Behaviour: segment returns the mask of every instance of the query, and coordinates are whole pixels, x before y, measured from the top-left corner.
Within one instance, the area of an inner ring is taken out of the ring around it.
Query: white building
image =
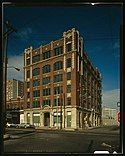
[[[118,124],[117,119],[117,110],[112,108],[111,108],[106,107],[102,108],[102,121],[103,125],[107,125],[108,126],[113,125],[117,125]]]
[[[23,82],[19,80],[14,79],[12,80],[8,80],[7,82],[7,86],[6,90],[7,96],[6,97],[8,102],[10,99],[15,99],[23,97],[24,93],[24,83]]]

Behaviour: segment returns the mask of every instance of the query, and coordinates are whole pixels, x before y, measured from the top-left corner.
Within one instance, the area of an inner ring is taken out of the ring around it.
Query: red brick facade
[[[25,80],[24,89],[24,100],[25,98],[24,110],[29,111],[37,110],[41,111],[44,109],[43,102],[45,100],[50,99],[50,104],[49,106],[51,109],[56,108],[54,104],[54,98],[62,96],[62,108],[64,105],[67,112],[69,108],[73,115],[76,112],[76,119],[72,118],[71,122],[71,127],[77,127],[81,128],[83,125],[85,115],[83,113],[88,114],[88,125],[93,123],[89,123],[89,118],[94,109],[94,114],[98,115],[99,121],[94,125],[99,125],[101,121],[101,77],[99,71],[95,69],[85,53],[83,48],[84,46],[82,37],[79,36],[79,32],[73,28],[73,29],[63,33],[63,37],[57,41],[53,41],[49,44],[42,46],[37,49],[33,49],[32,47],[25,49],[24,56],[24,82]],[[63,86],[63,94],[59,93],[58,95],[54,93],[54,88],[54,87]],[[62,60],[62,68],[58,69],[59,70],[54,70],[54,63]],[[54,82],[54,76],[62,73],[63,80],[58,82]],[[50,65],[51,71],[47,73],[43,73],[42,68],[46,65]],[[50,77],[51,79],[50,83],[43,85],[42,79],[46,77]],[[51,95],[43,96],[43,90],[49,88],[50,88]],[[33,69],[39,68],[40,72],[37,76],[33,76]],[[33,91],[40,90],[40,95],[37,97],[33,97]],[[33,88],[33,80],[40,80],[40,84]],[[71,71],[71,79],[67,81],[67,73]],[[36,108],[33,105],[33,101],[40,101]],[[33,64],[32,60],[35,55],[38,61]],[[55,48],[58,48],[61,47],[62,52],[59,52],[59,49],[55,50]],[[71,104],[67,105],[70,99],[71,97]],[[30,84],[27,88],[27,83],[28,81]],[[27,71],[29,70],[30,72],[29,77]],[[55,52],[60,53],[55,56]],[[77,110],[72,112],[72,108]],[[29,98],[26,94],[30,94]],[[77,124],[81,124],[78,127]],[[71,92],[70,89],[70,84],[71,86]],[[69,61],[71,57],[71,62]],[[46,59],[42,58],[46,57]],[[68,117],[67,120],[68,123]]]

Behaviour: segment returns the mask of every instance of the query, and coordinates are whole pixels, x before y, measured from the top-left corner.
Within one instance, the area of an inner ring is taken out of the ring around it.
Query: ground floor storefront
[[[95,112],[96,111],[88,110],[84,110],[80,108],[72,107],[67,106],[66,108],[56,107],[50,108],[52,107],[47,106],[42,109],[27,109],[23,111],[24,120],[22,120],[23,122],[32,124],[36,126],[37,127],[45,127],[52,128],[54,127],[58,129],[83,129],[88,127],[99,126],[101,125],[101,115]]]
[[[9,122],[7,123],[19,124],[20,122],[20,110],[18,109],[7,109],[6,112],[6,123]]]

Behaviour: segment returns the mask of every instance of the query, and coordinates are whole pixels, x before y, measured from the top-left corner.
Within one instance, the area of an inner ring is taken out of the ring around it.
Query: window
[[[66,45],[66,51],[68,52],[72,50],[72,44],[70,43]]]
[[[30,108],[30,102],[27,102],[27,108]],[[22,108],[23,108],[23,107],[22,106]]]
[[[54,71],[59,70],[63,68],[63,62],[62,61],[58,61],[54,63]]]
[[[34,63],[40,61],[40,55],[36,55],[32,57],[32,63]]]
[[[33,80],[33,87],[39,86],[40,84],[40,80]]]
[[[71,91],[71,85],[67,85],[67,93],[70,93]]]
[[[78,83],[80,83],[81,77],[79,71],[78,74],[77,79]]]
[[[67,111],[67,127],[71,127],[71,112],[69,111]]]
[[[67,80],[71,80],[71,72],[68,72],[67,75]]]
[[[27,88],[30,88],[30,82],[27,82]]]
[[[71,97],[68,97],[67,100],[67,105],[71,105]]]
[[[60,47],[58,47],[54,49],[54,56],[59,55],[63,53],[63,49],[62,46]]]
[[[40,68],[37,68],[33,69],[32,74],[33,72],[33,76],[36,76],[40,74]]]
[[[33,97],[40,97],[40,90],[36,90],[34,91],[33,92]]]
[[[54,106],[60,106],[60,98],[55,98],[54,101]]]
[[[42,74],[47,73],[51,71],[51,66],[50,65],[46,65],[42,67],[42,71],[44,73]]]
[[[54,87],[54,94],[59,94],[63,93],[63,87],[61,86],[57,86],[59,87]]]
[[[42,54],[43,58],[43,60],[47,59],[51,57],[51,51],[46,51],[48,52],[45,52]]]
[[[42,84],[44,85],[50,83],[50,77],[44,77],[42,80]]]
[[[43,89],[43,96],[46,96],[52,94],[50,92],[50,88],[45,88],[47,89]]]
[[[27,78],[30,78],[30,70],[28,70],[27,73]]]
[[[49,105],[50,107],[51,103],[50,99],[46,99],[48,100],[43,100],[42,106]]]
[[[59,82],[63,80],[63,75],[61,74],[57,74],[59,75],[54,75],[54,82]]]
[[[63,105],[63,98],[55,98],[54,101],[54,106],[58,106],[57,105],[59,106]]]
[[[30,98],[30,92],[27,92],[27,98]]]
[[[40,106],[40,101],[34,100],[36,101],[33,101],[32,107],[35,108],[41,107]]]
[[[71,58],[68,58],[66,62],[66,64],[67,68],[71,67]]]
[[[30,58],[26,60],[26,65],[29,65],[30,63]]]
[[[61,116],[58,114],[58,118],[57,118],[57,114],[56,115],[55,114],[53,120],[54,123],[61,123]],[[58,120],[57,119],[58,119]]]

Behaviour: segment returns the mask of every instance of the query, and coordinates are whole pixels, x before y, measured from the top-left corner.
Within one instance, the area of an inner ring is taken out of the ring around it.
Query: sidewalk
[[[10,135],[9,134],[5,134],[3,137],[3,140],[7,140],[10,139]]]
[[[120,130],[119,132],[119,129],[109,129],[105,127],[89,127],[85,129],[64,129],[50,128],[37,127],[36,130],[38,132],[60,132],[58,133],[65,132],[80,133],[96,133],[100,134],[98,133],[111,134],[119,134]]]
[[[111,134],[115,135],[120,134],[120,132],[119,128],[115,127],[110,128],[110,129],[107,127],[89,127],[86,129],[63,129],[65,128],[61,129],[57,129],[56,127],[51,128],[47,127],[36,127],[36,129],[34,131],[26,133],[26,132],[19,133],[19,132],[17,133],[7,134],[4,135],[4,140],[12,139],[16,139],[30,135],[35,132],[39,132],[43,133],[45,132],[46,134],[46,132],[50,133],[48,132],[52,133],[50,132],[57,133],[75,133],[92,134],[90,133],[97,134]],[[20,131],[22,131],[21,129]]]
[[[11,134],[5,134],[3,137],[4,142],[6,140],[13,139],[17,139],[30,135],[36,131],[31,131],[33,132],[25,133],[17,133],[13,134],[15,133]]]

